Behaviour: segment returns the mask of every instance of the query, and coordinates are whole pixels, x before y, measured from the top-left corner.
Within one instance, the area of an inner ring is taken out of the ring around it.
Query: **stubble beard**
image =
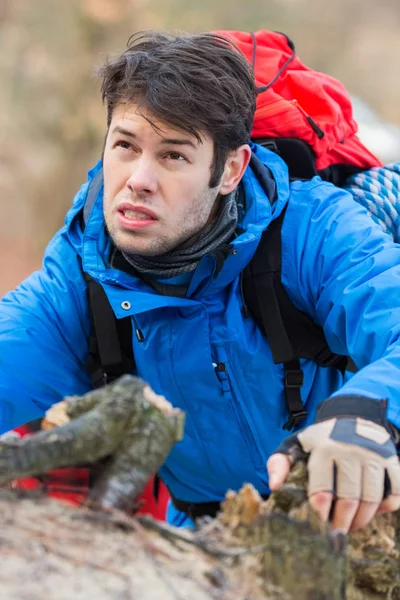
[[[106,226],[109,234],[114,244],[120,251],[129,255],[150,256],[160,256],[177,249],[187,247],[194,243],[200,236],[203,229],[209,224],[211,215],[215,219],[215,215],[213,210],[219,194],[212,188],[207,188],[199,193],[193,200],[176,218],[176,224],[172,227],[176,235],[159,235],[154,238],[150,238],[143,243],[142,233],[133,231],[121,233],[106,220]],[[109,199],[105,197],[105,205],[110,206]],[[114,205],[115,199],[112,200],[111,205]],[[135,236],[139,243],[135,244]],[[125,241],[126,237],[129,237],[129,241]],[[171,226],[167,223],[166,227]],[[141,203],[145,205],[142,199]]]

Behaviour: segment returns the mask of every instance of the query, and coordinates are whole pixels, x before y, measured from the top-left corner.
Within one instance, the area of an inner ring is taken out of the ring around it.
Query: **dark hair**
[[[114,109],[120,103],[138,103],[139,110],[147,112],[164,122],[183,130],[196,137],[201,142],[200,131],[207,134],[214,140],[214,153],[210,183],[210,188],[219,184],[228,152],[249,141],[255,111],[256,87],[253,72],[245,57],[233,42],[220,35],[209,33],[190,35],[175,35],[154,31],[143,31],[133,35],[129,40],[127,48],[122,55],[100,68],[99,73],[102,78],[102,96],[107,105],[109,127]]]

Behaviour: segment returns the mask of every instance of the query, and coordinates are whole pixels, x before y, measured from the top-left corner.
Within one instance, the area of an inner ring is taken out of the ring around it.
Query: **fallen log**
[[[347,536],[330,530],[311,509],[306,498],[306,465],[298,462],[286,483],[265,502],[249,484],[238,493],[229,492],[217,519],[201,522],[195,531],[175,529],[144,516],[131,517],[119,509],[128,507],[128,492],[135,496],[181,434],[183,416],[153,394],[136,378],[125,379],[80,399],[70,399],[62,406],[60,421],[66,423],[61,427],[32,436],[29,441],[3,441],[0,445],[0,482],[75,463],[77,454],[85,462],[107,457],[104,470],[92,492],[91,506],[101,507],[103,511],[93,511],[87,506],[71,507],[37,494],[23,494],[13,489],[0,489],[0,516],[3,526],[0,532],[0,595],[8,600],[118,600],[262,600],[400,600],[398,514],[377,516],[368,528]],[[106,451],[102,446],[105,426],[110,437]],[[159,431],[164,444],[153,446]],[[58,421],[51,412],[47,418]],[[149,456],[150,469],[145,465]]]
[[[128,509],[140,494],[153,474],[159,469],[175,443],[182,438],[184,425],[184,413],[175,408],[162,396],[156,395],[142,379],[128,375],[107,386],[90,392],[81,397],[71,396],[51,408],[44,419],[44,431],[21,439],[6,438],[0,441],[0,485],[18,478],[43,474],[53,469],[101,462],[97,478],[89,493],[88,502],[99,508],[109,508]]]

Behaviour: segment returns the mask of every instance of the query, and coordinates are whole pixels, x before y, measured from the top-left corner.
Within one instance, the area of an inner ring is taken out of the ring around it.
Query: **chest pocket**
[[[266,457],[257,434],[257,429],[248,408],[248,403],[253,401],[244,385],[240,385],[236,377],[225,346],[219,344],[215,346],[215,360],[213,366],[224,396],[234,415],[252,462],[257,469],[261,468],[265,468]]]

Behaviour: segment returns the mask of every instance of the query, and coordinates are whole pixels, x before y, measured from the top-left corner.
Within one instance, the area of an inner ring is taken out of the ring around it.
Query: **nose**
[[[158,185],[158,180],[156,170],[151,160],[148,158],[142,155],[135,160],[131,168],[131,172],[126,184],[130,191],[136,194],[145,194],[147,195],[156,193]]]

